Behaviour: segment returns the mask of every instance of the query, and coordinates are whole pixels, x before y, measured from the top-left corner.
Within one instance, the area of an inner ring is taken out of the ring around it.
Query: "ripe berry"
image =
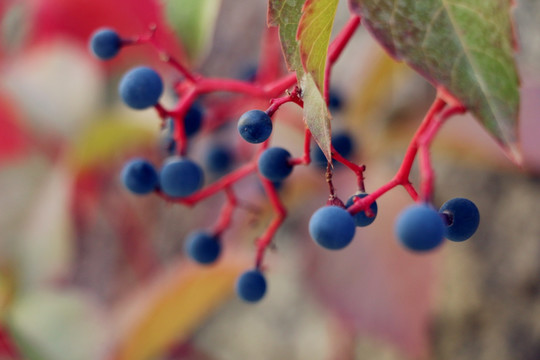
[[[464,198],[454,198],[443,204],[439,211],[439,212],[448,215],[449,223],[446,228],[446,238],[453,241],[460,242],[469,239],[476,231],[478,227],[480,219],[480,215],[477,206],[471,201]]]
[[[272,147],[264,151],[260,156],[258,160],[258,168],[261,174],[266,178],[272,181],[281,181],[291,174],[293,167],[290,163],[291,154],[285,149],[278,147]]]
[[[160,75],[154,70],[148,67],[140,66],[132,69],[124,75],[119,85],[119,93],[123,101],[130,107],[134,109],[144,109],[156,105],[163,91],[163,85]]]
[[[357,213],[353,216],[356,226],[360,227],[364,227],[370,225],[375,219],[378,211],[378,207],[376,201],[374,201],[369,208],[373,215],[373,216],[369,217],[364,210]],[[347,208],[354,204],[354,198],[364,198],[369,194],[363,193],[359,193],[361,194],[354,195],[349,198],[346,203]]]
[[[354,143],[351,137],[345,132],[335,133],[337,134],[332,135],[332,144],[334,148],[339,154],[345,158],[348,158],[354,151]],[[313,150],[311,155],[313,163],[325,169],[327,165],[327,160],[323,153],[321,149],[316,145]],[[340,163],[336,163],[335,166],[336,166]]]
[[[103,29],[99,29],[93,33],[91,37],[90,44],[90,48],[93,54],[98,58],[104,60],[111,59],[117,55],[122,45],[122,41],[118,34],[114,30],[105,28]]]
[[[241,116],[238,122],[238,130],[243,139],[250,143],[260,143],[266,141],[269,137],[272,131],[272,122],[270,117],[266,112],[259,110],[250,110]]]
[[[208,150],[205,157],[205,162],[208,170],[216,174],[222,174],[227,172],[231,167],[233,163],[234,159],[234,155],[232,151],[229,147],[222,145],[212,145]]]
[[[328,105],[329,109],[333,111],[337,111],[341,109],[343,105],[343,102],[341,93],[335,89],[331,89],[330,92],[329,101]]]
[[[317,244],[327,249],[334,250],[338,250],[344,248],[351,242],[355,234],[355,223],[353,217],[343,208],[336,206],[326,206],[317,210],[312,216],[309,223],[309,231],[311,236]]]
[[[440,245],[444,239],[445,231],[445,226],[441,217],[437,211],[427,204],[416,204],[407,208],[398,216],[395,227],[395,232],[402,245],[411,250],[421,252],[433,249]]]
[[[202,170],[199,165],[189,159],[173,156],[165,162],[159,174],[160,183],[162,191],[167,195],[173,197],[185,197],[192,194],[201,188],[204,182],[204,175]]]
[[[258,68],[256,64],[253,64],[246,66],[242,69],[238,75],[238,79],[241,80],[249,82],[253,82],[255,81],[257,76]]]
[[[201,107],[198,103],[194,103],[187,112],[184,117],[184,124],[185,132],[186,136],[190,137],[194,135],[201,129],[203,117],[203,112]]]
[[[121,174],[121,178],[124,185],[128,190],[135,194],[142,195],[147,194],[155,190],[155,189],[158,184],[158,175],[153,165],[144,159],[137,158],[131,160],[125,164]]]
[[[236,283],[236,292],[239,297],[243,300],[247,302],[257,302],[261,300],[265,295],[267,286],[265,276],[258,270],[251,270],[243,273],[238,279]]]
[[[215,262],[221,253],[221,243],[217,237],[203,231],[198,231],[190,234],[186,240],[185,246],[185,250],[189,257],[201,264],[210,264]]]

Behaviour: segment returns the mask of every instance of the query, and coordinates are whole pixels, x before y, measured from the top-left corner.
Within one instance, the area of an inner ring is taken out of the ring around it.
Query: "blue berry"
[[[395,232],[402,245],[411,250],[419,252],[428,251],[437,247],[443,242],[445,233],[445,226],[441,217],[437,211],[427,204],[416,204],[407,208],[398,216],[395,227]]]
[[[270,117],[266,112],[259,110],[252,110],[243,114],[238,121],[238,130],[243,139],[250,143],[260,143],[266,141],[272,133],[272,122]]]
[[[190,195],[199,190],[202,186],[204,182],[204,175],[202,170],[199,165],[189,159],[173,156],[165,162],[159,174],[160,183],[162,191],[167,195],[173,197],[185,197]]]
[[[91,37],[90,44],[90,48],[93,54],[98,58],[104,60],[111,59],[117,55],[122,45],[122,41],[118,34],[114,30],[104,28],[106,29],[100,29],[93,33]]]
[[[194,103],[189,109],[186,114],[184,118],[184,122],[185,132],[186,136],[190,137],[194,135],[201,129],[203,118],[203,112],[201,107],[198,103]]]
[[[123,101],[131,108],[140,110],[153,106],[157,103],[163,91],[163,84],[160,76],[154,69],[142,66],[134,68],[124,75],[119,85],[119,93]]]
[[[453,241],[460,242],[469,239],[476,231],[479,225],[480,215],[477,206],[471,201],[464,198],[454,198],[443,204],[439,211],[439,212],[447,215],[449,222],[446,229],[446,238]]]
[[[328,106],[330,110],[336,111],[341,109],[343,105],[343,102],[341,93],[335,89],[331,89],[330,92],[329,101]]]
[[[234,160],[234,155],[230,148],[226,146],[220,145],[212,145],[208,150],[205,157],[205,162],[208,170],[216,174],[221,174],[225,173],[230,170]]]
[[[247,302],[257,302],[261,300],[265,295],[267,286],[265,276],[258,270],[251,270],[243,273],[238,279],[236,283],[236,292],[239,298]]]
[[[265,150],[260,156],[258,160],[258,168],[261,174],[266,178],[272,181],[281,181],[291,174],[293,167],[290,163],[291,154],[286,150],[279,147],[273,147]]]
[[[158,175],[153,165],[146,160],[138,158],[129,161],[124,167],[121,174],[121,178],[124,185],[128,190],[135,194],[142,195],[147,194],[155,190],[155,189],[158,184]]]
[[[332,135],[332,144],[334,148],[339,154],[345,158],[349,158],[354,151],[354,143],[352,139],[348,134],[344,132],[340,132]],[[316,144],[314,148],[311,155],[313,163],[325,169],[327,165],[327,160],[322,151]],[[335,166],[336,166],[340,163],[336,163]]]
[[[186,240],[185,246],[185,250],[189,257],[201,264],[211,264],[215,262],[221,253],[221,245],[219,238],[203,231],[198,231],[190,234]]]
[[[378,211],[378,207],[376,201],[374,201],[369,208],[373,214],[372,218],[368,216],[365,211],[361,211],[357,213],[353,216],[356,226],[360,227],[364,227],[370,225],[375,219]],[[354,198],[364,198],[369,194],[363,193],[360,194],[354,195],[349,198],[346,203],[347,208],[354,204]]]
[[[253,64],[245,67],[242,70],[237,77],[241,80],[249,82],[252,82],[256,80],[258,69],[257,65]]]
[[[355,233],[355,223],[353,217],[343,208],[336,206],[326,206],[317,210],[312,216],[309,223],[309,231],[311,236],[317,244],[327,249],[334,250],[338,250],[344,248],[353,240]]]

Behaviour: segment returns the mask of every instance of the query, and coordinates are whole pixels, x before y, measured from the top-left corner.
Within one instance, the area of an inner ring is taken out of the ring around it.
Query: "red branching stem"
[[[269,180],[260,175],[259,176],[265,191],[273,208],[276,213],[276,216],[263,234],[259,238],[256,244],[257,248],[257,252],[255,261],[255,265],[257,269],[261,268],[265,252],[268,247],[271,243],[272,239],[284,220],[287,213],[285,208],[280,199],[274,184]]]
[[[226,195],[226,202],[221,210],[220,214],[215,226],[214,231],[214,235],[219,238],[225,230],[229,228],[232,221],[232,216],[238,204],[237,199],[231,186],[228,186],[223,189]]]
[[[231,92],[242,93],[258,97],[264,97],[268,96],[268,95],[261,86],[248,82],[239,80],[222,78],[203,78],[198,82],[197,87],[199,93],[222,92]]]
[[[279,98],[275,98],[271,100],[271,106],[265,111],[271,118],[277,110],[284,104],[289,102],[293,102],[303,108],[303,102],[300,96],[300,88],[296,86],[291,93],[286,96]]]
[[[219,192],[245,177],[256,171],[257,167],[257,162],[249,162],[243,166],[224,176],[215,182],[207,186],[189,197],[181,198],[173,198],[169,197],[161,191],[157,191],[158,194],[170,202],[183,204],[187,206],[192,206],[205,199]]]
[[[340,162],[346,166],[352,171],[354,172],[357,178],[358,184],[358,188],[361,192],[365,192],[364,177],[365,165],[360,166],[348,160],[339,154],[333,146],[331,146],[331,150],[332,158]]]
[[[431,143],[445,121],[454,114],[463,113],[466,109],[460,105],[452,106],[439,114],[441,115],[431,122],[430,126],[426,128],[424,133],[418,137],[418,142],[420,161],[421,183],[421,193],[423,201],[430,202],[432,199],[434,184],[434,171],[432,167],[429,150]]]
[[[419,196],[416,190],[412,184],[410,183],[404,183],[406,184],[402,184],[402,185],[409,194],[413,200],[413,201],[418,202],[419,200]]]
[[[256,77],[256,82],[264,83],[270,80],[278,78],[282,70],[281,65],[282,55],[279,37],[279,31],[277,27],[267,27],[263,35],[260,59],[260,65],[257,70]]]
[[[446,104],[440,97],[437,97],[424,118],[420,126],[417,130],[412,140],[411,141],[404,157],[404,159],[396,175],[396,177],[401,184],[409,183],[409,176],[416,154],[418,150],[418,139],[426,130],[430,125],[436,115],[442,111]]]
[[[351,16],[344,28],[340,32],[332,43],[329,48],[328,56],[328,60],[329,64],[333,64],[338,58],[360,24],[362,19],[357,14]]]
[[[404,187],[415,201],[419,199],[416,191],[410,182],[409,178],[411,169],[419,147],[419,140],[428,130],[435,119],[444,109],[446,105],[445,101],[441,97],[437,96],[416,132],[408,147],[402,163],[394,178],[384,185],[372,193],[365,197],[358,200],[348,208],[349,213],[354,214],[368,209],[372,202],[390,190],[399,185],[404,186]]]
[[[329,98],[329,90],[330,86],[331,70],[333,65],[337,60],[350,40],[356,30],[360,24],[361,18],[357,15],[351,15],[350,19],[332,43],[329,48],[325,70],[325,80],[323,92],[324,99],[328,104]]]
[[[128,38],[122,38],[121,41],[121,45],[124,46],[140,45],[150,43],[152,43],[154,39],[157,28],[156,24],[153,23],[149,25],[149,29],[148,33],[139,36]]]
[[[160,56],[161,60],[169,64],[175,69],[181,73],[187,80],[193,83],[195,83],[201,80],[201,76],[194,73],[189,70],[180,62],[175,59],[165,52],[164,51],[160,51]]]
[[[307,128],[305,129],[304,142],[304,152],[302,156],[298,158],[291,159],[289,162],[292,166],[301,165],[309,165],[311,162],[311,158],[310,154],[311,148],[311,134],[310,130]]]
[[[169,115],[173,118],[174,122],[174,128],[173,139],[175,140],[178,154],[182,156],[186,154],[187,150],[187,137],[185,132],[185,128],[184,117],[193,103],[197,98],[198,94],[195,88],[191,88],[185,92],[178,102],[173,110],[169,111]]]
[[[290,73],[282,78],[274,81],[263,86],[263,90],[265,94],[270,97],[277,97],[287,89],[291,88],[293,86],[297,83],[296,73]]]
[[[159,117],[163,120],[164,120],[171,115],[171,113],[163,107],[160,103],[156,103],[154,106],[157,112]]]

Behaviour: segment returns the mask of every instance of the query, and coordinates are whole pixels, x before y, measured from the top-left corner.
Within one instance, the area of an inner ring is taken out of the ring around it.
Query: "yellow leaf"
[[[127,303],[122,304],[119,308],[119,322],[124,329],[115,358],[117,360],[140,360],[147,359],[160,354],[172,344],[187,339],[190,335],[213,310],[229,298],[234,288],[234,283],[239,273],[249,266],[247,260],[236,258],[225,257],[216,265],[209,267],[204,267],[189,263],[183,263],[160,277],[156,282],[137,294],[129,296]]]

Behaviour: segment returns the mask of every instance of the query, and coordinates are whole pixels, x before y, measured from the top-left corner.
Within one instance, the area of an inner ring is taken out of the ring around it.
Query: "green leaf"
[[[0,20],[0,44],[5,50],[12,51],[18,50],[23,44],[29,32],[30,27],[29,16],[29,6],[23,3],[14,3],[10,7],[8,4],[8,7]]]
[[[166,0],[165,7],[168,22],[180,38],[187,54],[191,61],[197,61],[201,60],[210,48],[214,32],[216,21],[219,11],[221,0]]]
[[[105,312],[88,296],[73,290],[64,290],[48,288],[43,288],[18,297],[10,308],[7,318],[7,325],[26,360],[92,360],[108,358],[113,338],[113,333],[110,320],[106,316]]]
[[[516,128],[519,110],[519,81],[514,58],[514,42],[512,24],[510,16],[511,1],[507,0],[369,0],[349,0],[353,11],[361,15],[366,26],[383,47],[395,58],[406,62],[438,88],[447,91],[468,108],[507,151],[510,157],[519,163],[520,159],[519,152],[516,148]]]
[[[330,146],[331,142],[331,117],[327,107],[327,105],[311,74],[305,73],[302,78],[301,83],[304,105],[303,112],[304,120],[310,130],[313,137],[329,161],[331,160],[331,150]]]
[[[288,69],[291,71],[301,71],[302,69],[298,45],[296,38],[298,27],[302,13],[302,8],[304,4],[305,0],[298,0],[294,1],[286,0],[269,0],[268,9],[268,26],[278,26],[281,45]]]
[[[331,117],[329,113],[323,96],[325,89],[325,72],[328,50],[332,28],[339,0],[306,0],[298,28],[297,36],[300,46],[299,50],[303,68],[307,75],[302,77],[301,81],[304,105],[304,119],[315,140],[329,161],[331,160]]]
[[[325,70],[328,50],[332,28],[338,4],[338,0],[307,0],[305,4],[298,28],[297,37],[300,43],[300,54],[303,66],[305,71],[311,74],[322,95],[324,91]]]

